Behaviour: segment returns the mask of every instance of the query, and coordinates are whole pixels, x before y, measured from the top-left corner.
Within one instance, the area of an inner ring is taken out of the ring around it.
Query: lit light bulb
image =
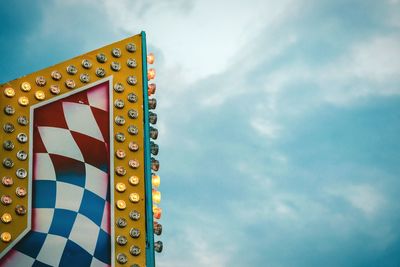
[[[155,219],[160,219],[162,214],[162,209],[159,207],[155,205],[153,207],[153,215]]]
[[[152,191],[152,198],[154,203],[160,203],[161,199],[161,193],[158,191],[154,189]]]
[[[159,187],[160,183],[160,176],[155,174],[153,174],[152,177],[152,183],[153,187]]]
[[[45,93],[41,90],[39,90],[35,92],[35,98],[38,100],[44,100],[45,98]]]
[[[148,80],[154,79],[156,74],[155,69],[151,68],[148,70],[147,77],[148,75]]]
[[[23,96],[18,99],[18,103],[22,106],[27,106],[29,103],[29,99],[25,96]]]
[[[149,53],[147,57],[147,60],[148,64],[153,64],[155,60],[155,57],[153,53]]]
[[[21,90],[26,91],[24,92],[30,91],[32,87],[31,86],[29,82],[23,82],[21,85]]]
[[[6,89],[5,87],[4,94],[8,97],[13,97],[15,94],[15,90],[13,88],[9,87],[7,87]]]

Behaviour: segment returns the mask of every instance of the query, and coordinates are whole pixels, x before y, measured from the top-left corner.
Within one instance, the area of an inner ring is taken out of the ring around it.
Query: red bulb
[[[150,96],[154,94],[156,90],[156,84],[154,83],[150,83],[148,86],[148,96]]]
[[[160,219],[162,214],[162,210],[161,208],[157,206],[153,206],[153,215],[155,219]]]

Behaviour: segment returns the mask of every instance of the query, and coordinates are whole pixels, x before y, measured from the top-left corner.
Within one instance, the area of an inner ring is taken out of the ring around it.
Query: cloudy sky
[[[107,0],[27,1],[2,1],[0,11],[0,48],[2,52],[0,82],[5,82],[145,30],[148,38],[149,51],[156,53],[157,90],[160,138],[160,168],[164,232],[162,238],[166,249],[157,256],[157,266],[162,267],[253,267],[332,266],[355,267],[400,266],[400,0],[359,1],[343,0],[256,0],[252,1],[220,0],[119,1]]]

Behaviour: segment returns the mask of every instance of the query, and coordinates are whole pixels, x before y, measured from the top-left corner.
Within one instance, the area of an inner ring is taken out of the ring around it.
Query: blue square
[[[83,266],[90,266],[91,264],[92,259],[92,255],[88,253],[88,252],[78,245],[72,241],[68,240],[59,264],[59,267]]]
[[[63,182],[76,185],[81,187],[85,187],[86,172],[85,163],[71,158],[59,155],[53,154],[49,154],[53,163],[56,174],[56,181]]]
[[[90,219],[99,226],[101,226],[102,218],[105,205],[105,200],[92,192],[85,189],[81,204],[79,212],[80,213],[84,215]]]
[[[40,251],[43,245],[46,238],[47,234],[31,231],[24,237],[23,237],[21,241],[19,241],[15,247],[16,250],[20,251],[20,252],[29,256],[33,258],[36,258]]]
[[[53,208],[55,207],[56,197],[56,183],[55,181],[45,180],[37,180],[33,182],[33,208]]]
[[[37,260],[33,263],[32,267],[53,267],[50,265],[48,265]]]
[[[111,264],[111,236],[102,229],[101,229],[99,233],[99,234],[94,254],[94,257],[103,262],[107,264]]]
[[[55,209],[53,218],[51,226],[48,233],[61,236],[68,238],[69,236],[74,223],[77,215],[77,213],[73,211],[62,209]]]

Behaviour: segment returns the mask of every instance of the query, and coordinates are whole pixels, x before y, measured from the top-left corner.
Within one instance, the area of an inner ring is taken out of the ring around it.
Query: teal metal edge
[[[146,218],[146,247],[147,245],[146,254],[146,267],[155,267],[154,235],[153,222],[152,188],[151,177],[151,166],[150,143],[150,136],[149,119],[148,96],[148,90],[147,67],[147,53],[146,34],[143,30],[141,33],[142,46],[142,50],[143,92],[143,99],[144,121],[144,158],[145,162],[144,166],[145,184],[145,196]]]

